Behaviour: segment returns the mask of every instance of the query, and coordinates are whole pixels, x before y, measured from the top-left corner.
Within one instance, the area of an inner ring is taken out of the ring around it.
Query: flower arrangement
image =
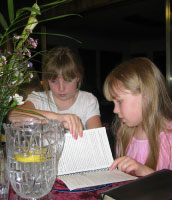
[[[16,105],[22,104],[22,98],[16,93],[18,90],[20,85],[24,83],[28,82],[32,79],[33,75],[32,68],[32,60],[36,55],[41,53],[36,51],[32,52],[32,50],[36,49],[39,42],[31,37],[31,36],[35,27],[36,27],[38,23],[56,19],[68,16],[73,15],[73,14],[59,16],[38,21],[37,19],[38,15],[41,15],[41,7],[36,3],[31,7],[26,7],[18,10],[14,18],[14,7],[13,0],[8,0],[9,25],[8,25],[6,20],[0,11],[0,24],[5,32],[0,33],[0,88],[1,86],[0,95],[0,129],[4,119],[10,110],[16,108]],[[48,9],[59,4],[65,3],[71,0],[57,0],[42,6],[43,10]],[[23,20],[28,22],[22,26],[24,27],[21,34],[16,33],[21,29],[21,23]],[[12,48],[9,49],[5,47],[10,43]],[[58,36],[60,34],[52,34]],[[64,36],[63,34],[59,36]]]
[[[28,21],[21,35],[17,35],[14,32],[12,38],[8,39],[9,37],[9,32],[11,31],[10,26],[7,26],[5,19],[1,20],[1,24],[5,30],[4,33],[0,35],[0,84],[1,88],[0,95],[0,129],[2,126],[3,121],[9,110],[15,108],[15,106],[23,103],[22,98],[16,93],[20,84],[31,81],[32,76],[31,69],[28,74],[28,69],[32,67],[32,63],[30,60],[32,57],[31,53],[31,49],[37,47],[37,41],[30,37],[30,35],[35,27],[38,23],[36,17],[37,14],[40,14],[40,10],[37,4],[34,4]],[[9,50],[2,47],[9,42],[13,47]],[[20,15],[18,15],[15,20],[20,19]]]
[[[3,53],[1,49],[0,54],[0,84],[1,88],[0,95],[0,114],[1,112],[0,121],[0,128],[4,118],[10,109],[13,109],[16,105],[20,105],[23,103],[22,98],[22,97],[17,94],[18,87],[23,83],[28,82],[30,82],[33,76],[32,71],[28,69],[32,68],[32,63],[30,60],[31,56],[31,52],[30,49],[32,48],[36,48],[37,46],[37,41],[30,37],[27,38],[25,42],[23,42],[21,47],[17,49],[16,44],[18,44],[22,40],[21,36],[14,35],[12,39],[13,40],[13,44],[14,46],[12,51],[4,50]]]

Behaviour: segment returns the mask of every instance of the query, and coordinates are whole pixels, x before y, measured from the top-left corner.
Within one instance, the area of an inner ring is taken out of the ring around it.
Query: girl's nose
[[[64,82],[63,80],[59,80],[59,89],[60,91],[64,91],[65,87]]]
[[[114,105],[113,113],[118,114],[119,112],[119,106],[118,105]]]

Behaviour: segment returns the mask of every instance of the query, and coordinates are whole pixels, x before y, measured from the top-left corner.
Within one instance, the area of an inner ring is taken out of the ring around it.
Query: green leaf
[[[18,107],[14,107],[16,108],[9,108],[12,109],[17,110],[25,112],[26,113],[14,113],[17,115],[21,115],[33,117],[34,115],[29,115],[31,114],[37,115],[47,119],[48,118],[44,115],[40,113],[39,114],[39,110],[38,112],[30,110],[25,109]],[[34,116],[35,117],[36,119],[36,116]]]
[[[41,15],[40,9],[39,11],[38,9],[31,7],[25,7],[23,8],[18,10],[16,14],[16,18],[18,18],[23,12],[27,11],[31,12],[35,12],[37,15]]]
[[[8,27],[7,23],[2,13],[0,11],[0,22],[2,26],[4,29],[5,31]]]
[[[64,35],[64,34],[50,33],[44,33],[38,32],[34,32],[34,34],[47,35],[55,36],[68,38],[73,40],[81,44],[82,42],[70,36]]]
[[[14,19],[14,5],[13,0],[8,0],[8,12],[11,25]]]
[[[44,22],[45,22],[58,19],[71,16],[76,16],[83,17],[81,15],[77,14],[64,14],[66,15],[62,15],[50,18],[43,20],[39,21],[39,23]]]
[[[73,1],[71,0],[59,0],[61,1],[57,0],[54,2],[53,2],[46,4],[40,6],[40,8],[44,7],[53,6],[59,4],[67,3]]]

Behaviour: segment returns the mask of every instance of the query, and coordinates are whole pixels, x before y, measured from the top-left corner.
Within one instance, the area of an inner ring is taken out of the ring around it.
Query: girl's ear
[[[76,81],[77,79],[77,88],[78,90],[81,86],[81,82],[79,77],[77,77]]]

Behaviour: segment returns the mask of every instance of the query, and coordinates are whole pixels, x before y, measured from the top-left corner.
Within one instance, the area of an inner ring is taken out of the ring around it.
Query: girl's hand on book
[[[124,172],[126,173],[130,173],[134,174],[133,173],[137,176],[144,176],[154,172],[154,170],[148,167],[147,166],[140,163],[128,156],[124,156],[116,159],[115,160],[111,166],[110,169],[111,170],[115,169],[113,168],[118,168],[119,170]]]

